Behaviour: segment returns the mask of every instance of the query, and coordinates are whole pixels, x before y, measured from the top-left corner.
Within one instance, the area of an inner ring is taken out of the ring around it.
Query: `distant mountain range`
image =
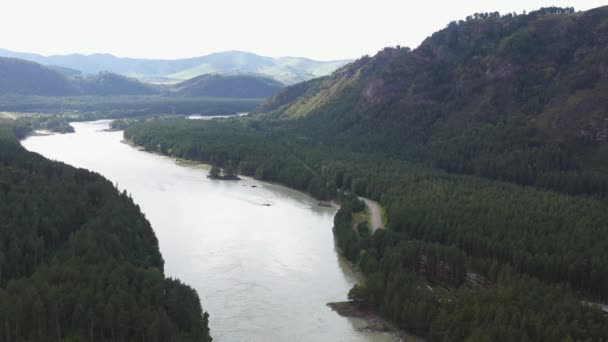
[[[247,52],[237,51],[220,52],[198,57],[172,60],[152,59],[122,58],[107,54],[99,54],[85,55],[79,54],[44,56],[37,54],[16,52],[8,50],[0,49],[0,56],[27,60],[55,68],[59,67],[81,72],[87,74],[96,74],[100,72],[109,72],[135,78],[144,81],[158,83],[174,83],[205,74],[218,73],[252,73],[270,77],[285,84],[292,84],[314,78],[327,75],[342,66],[350,62],[350,60],[328,61],[317,61],[305,58],[295,57],[289,57],[275,58],[262,56]]]
[[[103,96],[130,95],[160,95],[176,97],[255,98],[263,98],[273,96],[283,88],[284,84],[266,76],[260,75],[233,73],[228,74],[206,74],[175,84],[149,84],[136,79],[109,72],[100,72],[94,75],[84,74],[76,70],[57,66],[45,66],[41,64],[20,59],[0,57],[0,95],[7,94],[46,96],[78,96],[82,95]]]

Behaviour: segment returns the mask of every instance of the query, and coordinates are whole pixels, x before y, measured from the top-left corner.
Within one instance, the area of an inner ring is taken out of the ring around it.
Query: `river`
[[[322,341],[375,342],[393,341],[389,334],[358,331],[363,324],[360,320],[341,317],[326,306],[327,302],[344,301],[347,293],[359,277],[337,254],[331,229],[336,209],[316,206],[317,201],[307,195],[284,187],[247,178],[239,182],[207,180],[208,165],[183,165],[170,158],[141,151],[122,142],[122,132],[105,132],[110,121],[72,123],[76,133],[61,135],[33,136],[22,141],[23,147],[49,158],[98,172],[130,193],[150,222],[158,238],[167,276],[179,278],[198,291],[203,307],[210,315],[210,328],[215,341],[224,342]]]

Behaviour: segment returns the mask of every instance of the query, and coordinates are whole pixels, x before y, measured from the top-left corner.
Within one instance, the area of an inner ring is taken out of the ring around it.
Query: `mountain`
[[[337,68],[351,61],[348,60],[332,61],[325,62],[295,57],[274,58],[261,56],[252,53],[237,51],[220,52],[198,57],[172,60],[152,59],[121,58],[108,54],[99,54],[85,55],[79,54],[44,56],[36,54],[16,52],[0,49],[0,56],[16,58],[32,61],[45,65],[54,65],[79,70],[85,73],[94,74],[105,71],[138,78],[145,81],[160,81],[164,82],[184,80],[208,73],[224,73],[235,72],[264,74],[284,83],[290,84],[329,74]]]
[[[246,52],[234,51],[229,52],[215,53],[202,58],[200,64],[168,76],[177,79],[188,79],[199,75],[211,73],[228,73],[232,72],[251,73],[269,76],[280,82],[287,84],[291,84],[330,74],[333,71],[351,61],[346,60],[323,62],[313,60],[305,58],[293,57],[285,57],[277,58],[265,57]]]
[[[66,77],[74,77],[81,76],[82,72],[78,70],[52,65],[48,65],[47,68],[48,68],[55,71],[60,73],[61,74]]]
[[[401,327],[430,341],[564,341],[602,340],[608,333],[608,316],[594,303],[608,300],[607,235],[608,164],[605,127],[608,117],[608,6],[578,14],[572,9],[547,8],[524,15],[477,14],[433,34],[418,49],[387,48],[373,57],[365,57],[327,76],[288,87],[246,118],[217,121],[175,119],[140,122],[126,129],[125,138],[148,150],[237,170],[242,174],[292,187],[328,200],[336,197],[340,202],[333,229],[337,251],[359,267],[366,279],[348,292],[349,303],[334,304],[336,308],[375,310]],[[384,209],[383,222],[387,229],[370,230],[361,197],[377,200]]]
[[[0,57],[0,94],[34,95],[43,96],[78,96],[82,95],[105,96],[130,95],[168,95],[174,97],[242,98],[266,98],[274,95],[284,88],[284,84],[271,78],[260,75],[235,73],[225,74],[211,74],[203,75],[172,85],[155,85],[142,82],[136,79],[109,72],[101,72],[95,75],[88,74],[84,75],[73,69],[54,66],[44,66],[37,63],[11,58]]]
[[[143,83],[135,79],[108,72],[100,72],[99,74],[92,76],[80,77],[73,80],[83,94],[91,94],[100,96],[117,95],[145,95],[158,94],[160,90],[150,85]]]
[[[258,115],[289,119],[299,118],[298,128],[317,143],[349,147],[356,151],[388,153],[451,172],[471,174],[576,193],[606,194],[608,189],[608,40],[608,6],[577,13],[572,9],[546,8],[524,15],[476,14],[465,21],[453,22],[427,39],[415,50],[400,47],[384,49],[373,57],[364,57],[338,70],[332,75],[290,86],[258,108]]]
[[[27,95],[36,95],[59,96],[71,95],[77,93],[77,88],[64,76],[60,73],[36,63],[12,58],[0,58],[0,94],[5,93],[15,93]]]
[[[285,86],[281,83],[271,78],[256,75],[244,74],[233,74],[229,75],[217,74],[206,74],[182,82],[172,87],[172,94],[176,96],[189,97],[211,97],[234,98],[264,98],[272,96],[279,92]]]
[[[102,96],[111,95],[146,95],[159,93],[159,89],[130,78],[110,73],[102,73],[84,76],[77,71],[61,67],[51,66],[47,67],[33,62],[12,58],[6,58],[0,57],[0,94],[38,95],[43,96],[67,96],[90,95]]]

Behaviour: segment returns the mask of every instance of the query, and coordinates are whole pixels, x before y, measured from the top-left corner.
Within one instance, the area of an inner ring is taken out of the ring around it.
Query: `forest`
[[[436,341],[603,341],[608,335],[608,318],[598,307],[583,303],[608,301],[607,177],[605,124],[606,50],[608,7],[581,12],[568,8],[546,8],[526,14],[479,13],[433,34],[415,50],[401,47],[386,48],[373,57],[365,56],[327,76],[291,86],[261,105],[251,117],[203,122],[172,120],[141,122],[126,129],[125,138],[154,152],[235,169],[238,173],[304,190],[321,199],[339,198],[342,206],[335,218],[334,233],[340,252],[366,274],[366,281],[353,287],[348,296],[355,304],[376,310],[409,331]],[[362,208],[358,196],[376,199],[385,209],[389,228],[371,235],[364,225],[354,226],[352,216]]]
[[[328,76],[289,87],[257,109],[260,116],[288,121],[296,131],[319,144],[344,146],[350,150],[365,153],[384,153],[452,173],[467,174],[575,194],[590,194],[605,198],[608,190],[606,106],[605,94],[608,89],[608,46],[604,42],[608,39],[607,6],[577,13],[572,8],[546,8],[525,14],[478,13],[464,20],[454,21],[431,35],[418,48],[387,47],[372,57],[365,56]]]
[[[327,76],[291,86],[261,105],[253,116],[205,121],[175,118],[119,121],[114,127],[125,128],[124,138],[152,152],[212,164],[216,170],[227,170],[305,191],[322,200],[337,199],[341,204],[333,225],[336,244],[341,253],[364,273],[366,280],[352,288],[347,297],[357,305],[378,311],[404,329],[434,341],[604,341],[608,335],[608,316],[590,302],[608,302],[608,180],[606,115],[608,7],[578,13],[570,8],[547,8],[525,14],[480,13],[448,25],[413,50],[402,47],[386,48],[373,57],[365,56]],[[193,289],[163,277],[161,260],[152,231],[126,193],[119,193],[95,174],[49,162],[19,149],[11,134],[21,135],[30,128],[18,125],[4,135],[2,179],[0,195],[7,215],[17,215],[22,201],[33,215],[11,216],[1,240],[10,256],[1,258],[0,297],[17,310],[0,312],[0,330],[15,341],[19,336],[48,333],[54,336],[86,336],[87,332],[107,339],[121,334],[126,341],[162,331],[164,336],[207,336],[206,321]],[[363,209],[359,196],[377,200],[386,211],[387,227],[371,234],[365,224],[354,226],[352,217]],[[126,295],[113,301],[96,302],[85,292],[67,294],[61,284],[85,277],[96,294],[115,283]],[[137,325],[124,329],[132,310],[139,310],[159,323],[154,329]],[[66,306],[59,310],[44,300],[49,293],[54,287]],[[19,318],[43,307],[43,322],[25,322]],[[147,287],[161,292],[133,292],[146,281],[157,285]],[[79,305],[79,300],[93,301],[94,306]],[[64,206],[70,195],[80,199]],[[95,242],[100,248],[83,248]],[[138,305],[124,305],[130,298]],[[92,269],[113,271],[88,273]]]
[[[192,98],[177,98],[154,96],[72,96],[61,97],[14,95],[0,95],[0,111],[12,112],[57,114],[67,117],[73,121],[84,121],[132,117],[143,117],[163,114],[176,115],[190,115],[194,114],[209,115],[221,115],[253,111],[260,103],[262,99]]]
[[[142,122],[129,127],[124,133],[126,138],[150,151],[236,169],[239,173],[263,180],[281,183],[310,193],[321,199],[344,197],[334,227],[336,241],[343,254],[367,274],[367,282],[350,292],[363,305],[371,305],[409,330],[438,341],[444,340],[502,340],[551,340],[556,336],[578,340],[601,340],[608,332],[608,320],[598,309],[582,306],[580,298],[603,300],[608,299],[607,239],[597,238],[607,233],[606,203],[602,200],[462,175],[454,175],[385,155],[356,153],[342,148],[322,145],[292,129],[291,124],[254,117],[208,121],[197,121],[178,119]],[[353,194],[378,200],[386,209],[390,228],[375,235],[355,234],[350,220],[358,205],[352,202]],[[482,307],[470,307],[479,292],[485,295]],[[484,279],[485,286],[469,286],[475,275]],[[528,291],[515,291],[527,287],[536,295],[547,294],[530,302]],[[423,283],[436,284],[444,291],[426,291]],[[472,314],[492,321],[471,321]],[[505,307],[506,298],[514,301],[513,307]],[[458,311],[457,318],[445,314]],[[522,320],[515,325],[512,321],[515,317]],[[513,334],[502,335],[505,330]]]
[[[207,313],[203,312],[198,295],[195,290],[176,279],[166,278],[163,271],[163,259],[159,251],[157,239],[149,223],[127,193],[121,192],[99,174],[48,160],[37,154],[26,151],[16,139],[28,133],[28,126],[11,120],[0,121],[0,246],[0,339],[4,341],[81,341],[85,340],[126,341],[210,341]]]

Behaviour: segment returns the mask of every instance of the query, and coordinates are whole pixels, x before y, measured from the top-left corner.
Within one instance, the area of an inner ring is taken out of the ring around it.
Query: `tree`
[[[234,177],[236,172],[233,166],[229,164],[227,166],[223,168],[223,176],[229,178]]]
[[[209,172],[209,176],[212,178],[219,178],[221,175],[221,169],[215,166],[213,166]]]

